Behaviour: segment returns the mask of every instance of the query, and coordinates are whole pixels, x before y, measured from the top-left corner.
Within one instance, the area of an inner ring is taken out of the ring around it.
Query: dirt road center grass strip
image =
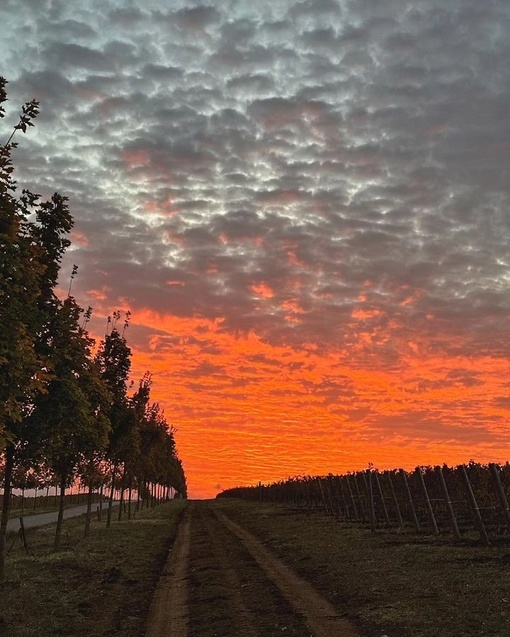
[[[186,502],[177,500],[138,513],[136,519],[113,523],[109,530],[95,521],[88,539],[83,538],[83,518],[67,519],[64,530],[64,544],[59,552],[52,552],[53,527],[30,530],[28,540],[32,555],[26,553],[13,534],[14,544],[7,561],[7,580],[0,594],[0,634],[4,637],[92,637],[102,635],[121,635],[125,637],[139,637],[144,634],[147,617],[155,586],[175,535],[179,517]]]

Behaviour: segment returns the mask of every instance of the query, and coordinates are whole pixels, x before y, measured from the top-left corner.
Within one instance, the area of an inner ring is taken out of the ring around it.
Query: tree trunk
[[[106,527],[109,528],[111,524],[111,520],[113,504],[114,494],[115,479],[117,471],[117,463],[114,463],[112,471],[112,479],[110,492],[108,505],[107,520]]]
[[[11,495],[11,485],[12,473],[14,465],[14,446],[10,444],[6,446],[5,455],[4,493],[3,495],[2,512],[0,526],[0,587],[4,584],[5,577],[6,536],[8,518],[9,514]]]
[[[126,465],[124,464],[122,476],[121,480],[120,493],[120,497],[118,517],[118,521],[121,521],[122,517],[122,513],[124,502],[125,483],[126,469]]]
[[[61,535],[62,531],[63,517],[65,501],[65,491],[67,479],[67,474],[64,472],[61,477],[60,482],[60,490],[59,505],[58,516],[55,535],[54,546],[55,551],[60,548]]]
[[[104,484],[101,484],[99,494],[100,498],[99,500],[98,517],[98,521],[101,522],[102,520],[103,501],[104,495]]]
[[[137,512],[140,510],[141,506],[141,486],[142,482],[140,477],[138,477],[137,482],[138,482],[137,487],[137,497],[135,511]],[[142,501],[142,505],[143,507],[143,503]]]
[[[84,534],[85,538],[89,535],[90,531],[91,519],[92,500],[93,488],[89,483],[89,485],[87,496],[87,503],[86,518]]]
[[[132,478],[131,478],[129,483],[128,496],[128,520],[131,520],[132,514],[131,502],[132,498]]]

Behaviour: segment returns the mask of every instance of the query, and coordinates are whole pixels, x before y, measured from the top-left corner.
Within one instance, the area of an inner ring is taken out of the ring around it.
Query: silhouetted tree
[[[16,185],[12,177],[13,170],[11,153],[16,144],[12,140],[17,131],[26,132],[37,115],[39,105],[35,100],[24,105],[18,122],[6,143],[0,150],[0,449],[4,450],[5,463],[4,490],[0,528],[0,582],[4,580],[5,540],[10,501],[12,472],[14,468],[17,447],[25,440],[23,431],[26,417],[32,412],[34,401],[44,392],[52,373],[51,362],[47,356],[48,323],[56,300],[54,292],[62,257],[69,243],[67,236],[73,224],[65,198],[55,193],[50,201],[40,203],[39,196],[24,190],[19,198],[15,196]],[[0,118],[4,116],[3,104],[7,100],[5,79],[0,78]]]
[[[69,297],[57,305],[49,331],[52,350],[53,377],[45,393],[37,396],[32,413],[26,423],[33,429],[29,436],[37,442],[38,451],[43,454],[47,464],[58,480],[60,489],[59,512],[55,536],[55,548],[59,547],[61,534],[66,487],[72,484],[79,461],[83,456],[105,449],[108,441],[109,422],[105,412],[109,409],[109,395],[96,364],[91,358],[90,348],[93,343],[82,325],[82,311],[73,298]]]
[[[107,456],[111,463],[111,484],[107,520],[107,527],[111,522],[111,518],[115,485],[119,467],[122,462],[122,453],[132,425],[132,415],[127,395],[127,387],[131,363],[131,351],[127,344],[125,337],[117,330],[116,324],[120,317],[120,313],[114,313],[112,322],[109,316],[108,323],[111,328],[100,345],[96,358],[97,365],[102,379],[111,393],[112,401],[108,416],[111,426],[107,452]],[[129,317],[127,315],[124,329],[128,326]]]

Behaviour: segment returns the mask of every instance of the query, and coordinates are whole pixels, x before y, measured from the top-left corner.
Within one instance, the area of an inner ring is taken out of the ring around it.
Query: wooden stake
[[[376,518],[374,500],[372,472],[369,468],[366,472],[367,477],[369,498],[370,514],[371,528],[372,532],[376,532]]]
[[[442,467],[438,466],[435,469],[437,475],[438,475],[440,483],[447,509],[453,534],[456,539],[459,540],[461,539],[461,535],[459,531],[455,514],[446,483],[445,479],[443,474]]]
[[[508,501],[504,490],[501,481],[500,474],[500,470],[498,466],[494,463],[490,463],[489,468],[493,481],[498,498],[500,502],[507,527],[510,529],[510,511]]]
[[[324,507],[326,513],[330,513],[327,501],[325,495],[324,490],[321,479],[317,477],[317,479],[319,486]]]
[[[361,492],[358,481],[360,477],[360,474],[356,474],[352,477],[354,477],[354,483],[356,492],[358,499],[359,504],[361,513],[361,519],[366,521],[367,517],[367,511],[364,500],[363,500]]]
[[[399,528],[403,528],[404,524],[399,504],[390,472],[388,472],[387,475],[390,486],[390,488],[394,502],[396,511]]]
[[[489,546],[490,542],[481,516],[480,512],[466,469],[465,465],[460,465],[458,469],[465,487],[473,517],[474,523],[478,530],[480,535],[480,538],[485,546]]]
[[[373,473],[375,481],[381,500],[383,511],[385,518],[386,522],[390,527],[391,522],[386,504],[381,486],[379,477],[379,473],[376,469]]]
[[[421,527],[416,512],[411,492],[409,486],[406,473],[402,468],[400,471],[404,484],[406,492],[410,506],[413,520],[416,530],[419,531]]]
[[[428,493],[421,468],[418,467],[415,472],[418,477],[423,493],[427,509],[432,526],[433,530],[436,535],[439,535],[439,531],[434,513]]]
[[[346,474],[345,479],[352,504],[353,508],[354,516],[356,520],[359,520],[359,516],[357,506],[356,507],[356,502],[352,491],[350,482],[348,474],[347,476]]]

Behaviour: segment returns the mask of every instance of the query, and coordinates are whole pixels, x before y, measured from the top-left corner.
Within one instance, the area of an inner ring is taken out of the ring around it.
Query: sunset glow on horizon
[[[232,335],[211,324],[208,329],[183,326],[152,339],[148,348],[135,349],[135,362],[139,376],[145,368],[154,371],[154,396],[164,405],[168,419],[178,427],[177,438],[194,497],[210,497],[223,488],[272,481],[295,475],[339,473],[366,468],[370,462],[379,468],[413,468],[419,464],[461,463],[469,460],[505,462],[508,458],[508,360],[491,356],[447,355],[425,351],[414,352],[411,344],[396,339],[397,346],[410,350],[396,356],[392,364],[377,360],[377,345],[370,352],[366,346],[367,331],[360,335],[360,346],[364,352],[360,357],[338,347],[319,352],[311,343],[298,347],[267,344],[255,334]],[[159,333],[167,322],[163,320],[153,326]],[[393,340],[390,331],[385,340]],[[133,331],[137,331],[135,314]],[[145,319],[144,329],[151,323]]]
[[[214,497],[221,489],[306,475],[349,472],[375,465],[379,469],[510,460],[510,136],[510,4],[505,0],[380,0],[268,0],[213,3],[209,0],[147,0],[143,9],[128,0],[86,0],[72,7],[61,0],[9,0],[0,13],[9,27],[0,44],[14,122],[16,105],[33,98],[41,101],[41,114],[13,157],[19,184],[47,196],[56,190],[67,197],[76,222],[60,285],[66,292],[73,263],[80,267],[72,289],[81,307],[93,306],[92,333],[100,339],[109,313],[129,310],[133,316],[126,336],[133,353],[132,381],[136,384],[147,370],[153,374],[153,395],[174,427],[192,498]]]

